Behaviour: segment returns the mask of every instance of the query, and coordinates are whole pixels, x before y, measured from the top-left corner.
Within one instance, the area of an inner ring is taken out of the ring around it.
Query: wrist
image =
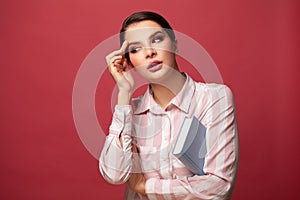
[[[131,92],[126,91],[122,91],[120,90],[118,94],[118,105],[130,105],[131,97],[132,96]]]

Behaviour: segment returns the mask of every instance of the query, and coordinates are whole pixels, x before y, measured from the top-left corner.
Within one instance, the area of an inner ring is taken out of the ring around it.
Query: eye
[[[134,47],[130,47],[129,50],[130,53],[135,53],[141,49],[141,47],[137,46],[132,46]]]
[[[159,35],[155,36],[152,40],[152,43],[158,43],[164,40],[164,35]]]

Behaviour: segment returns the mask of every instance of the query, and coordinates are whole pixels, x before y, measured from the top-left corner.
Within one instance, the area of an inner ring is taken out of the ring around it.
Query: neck
[[[186,78],[178,71],[176,70],[172,70],[167,77],[164,77],[164,79],[154,83],[151,83],[151,87],[153,94],[154,100],[163,108],[165,108],[172,99],[179,93],[183,86]]]

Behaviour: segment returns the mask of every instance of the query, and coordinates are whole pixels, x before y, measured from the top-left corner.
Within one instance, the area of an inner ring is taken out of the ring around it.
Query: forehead
[[[139,22],[130,25],[128,26],[124,36],[126,36],[123,38],[129,42],[144,39],[148,38],[149,36],[157,31],[161,31],[165,32],[163,28],[157,23],[153,21],[147,20]]]

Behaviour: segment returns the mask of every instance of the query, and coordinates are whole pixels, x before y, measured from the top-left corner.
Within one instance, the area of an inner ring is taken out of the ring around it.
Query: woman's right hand
[[[106,61],[109,68],[109,70],[115,81],[117,85],[119,90],[118,99],[118,104],[130,104],[130,100],[133,92],[134,86],[134,80],[131,74],[130,69],[130,65],[127,61],[125,57],[126,49],[128,45],[128,41],[124,41],[124,42],[119,50],[113,52],[106,56]]]

